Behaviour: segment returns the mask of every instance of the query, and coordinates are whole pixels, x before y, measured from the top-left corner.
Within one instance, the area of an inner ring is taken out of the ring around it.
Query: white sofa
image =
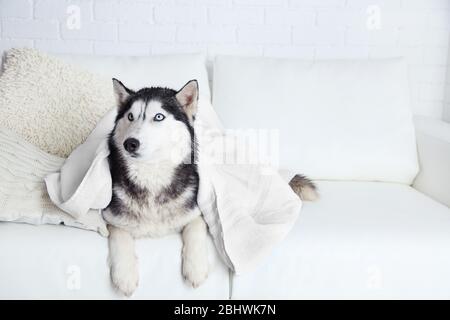
[[[140,259],[140,285],[132,298],[177,299],[248,299],[259,298],[286,299],[397,298],[450,298],[450,124],[423,117],[416,117],[414,122],[417,135],[417,154],[414,134],[408,133],[404,144],[414,143],[414,155],[395,162],[409,152],[405,149],[394,159],[381,155],[375,160],[363,159],[352,164],[359,177],[352,178],[353,170],[343,170],[347,160],[358,156],[358,143],[349,141],[343,154],[334,153],[339,161],[334,162],[319,158],[315,161],[300,163],[285,158],[280,161],[282,169],[310,174],[317,181],[321,197],[317,202],[304,203],[299,219],[288,237],[274,249],[273,253],[263,261],[257,270],[238,276],[228,270],[217,255],[210,241],[211,271],[208,280],[199,289],[192,289],[183,282],[181,275],[181,238],[175,235],[160,239],[141,240],[137,242],[137,252]],[[37,226],[0,222],[0,299],[29,298],[44,298],[77,299],[84,298],[113,299],[122,298],[111,286],[107,264],[107,241],[96,233],[62,226]],[[111,58],[65,57],[99,72],[103,71],[145,81],[146,67],[140,60]],[[231,110],[231,115],[222,111],[232,102],[222,98],[231,94],[222,88],[227,85],[227,74],[219,74],[226,65],[216,65],[218,71],[213,82],[214,104],[220,106],[219,114],[225,119],[234,116],[244,118],[241,113]],[[242,83],[252,80],[251,71],[234,70],[227,67],[225,71],[238,76],[236,88],[244,88],[249,95],[268,88],[250,88]],[[284,80],[277,77],[275,82],[294,81],[291,74],[295,69],[287,68],[288,74]],[[287,104],[288,110],[276,105],[274,113],[283,112],[285,117],[291,117],[284,112],[297,106]],[[305,137],[292,134],[289,143],[303,143]],[[281,95],[292,93],[294,101],[302,94],[300,90],[286,91]],[[207,83],[206,71],[194,75],[201,78],[200,83]],[[334,173],[329,179],[319,171],[322,164],[325,171]],[[276,62],[259,62],[265,65],[276,70]],[[420,169],[418,173],[413,167],[418,155]],[[386,119],[386,129],[395,130]],[[310,151],[318,157],[321,148]],[[378,162],[384,167],[379,170],[373,168]],[[245,94],[240,92],[235,95],[244,100]],[[351,155],[351,146],[355,146],[355,153]],[[249,107],[250,99],[241,108]],[[157,74],[152,74],[152,80],[158,79]],[[260,118],[254,112],[252,120]],[[365,166],[374,172],[364,172]],[[354,140],[364,138],[363,133]],[[384,177],[375,180],[374,175]],[[316,119],[318,127],[321,119]]]

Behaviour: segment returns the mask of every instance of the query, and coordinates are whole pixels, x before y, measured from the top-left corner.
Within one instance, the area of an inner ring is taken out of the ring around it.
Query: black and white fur
[[[114,90],[118,106],[118,113],[114,128],[109,137],[110,154],[109,159],[113,185],[112,201],[103,214],[110,232],[109,241],[109,261],[112,281],[116,288],[128,296],[134,292],[138,285],[138,267],[134,239],[142,237],[157,237],[181,231],[183,240],[182,261],[182,274],[193,287],[199,286],[208,276],[207,236],[207,228],[196,202],[199,183],[197,167],[195,163],[196,147],[193,123],[197,109],[198,93],[198,85],[196,80],[191,80],[179,91],[159,87],[145,88],[135,92],[125,87],[120,81],[113,79]]]

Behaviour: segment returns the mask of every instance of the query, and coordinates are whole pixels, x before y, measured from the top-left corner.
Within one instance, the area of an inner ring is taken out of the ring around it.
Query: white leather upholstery
[[[119,299],[123,297],[112,288],[107,261],[108,249],[107,240],[96,233],[67,227],[46,225],[37,226],[13,223],[0,223],[0,299]],[[145,239],[137,241],[137,254],[139,258],[140,280],[139,286],[132,298],[141,299],[227,299],[229,295],[229,280],[228,271],[217,254],[210,240],[209,244],[210,264],[211,268],[210,275],[204,284],[195,290],[184,283],[181,273],[181,250],[182,244],[180,234],[158,239]]]
[[[416,132],[420,167],[420,171],[414,182],[414,188],[445,204],[450,207],[450,124],[439,120],[423,117],[415,117]]]
[[[410,91],[408,84],[406,64],[400,59],[321,61],[307,61],[287,59],[223,57],[216,57],[214,68],[214,85],[213,104],[226,129],[271,129],[279,131],[279,154],[275,145],[271,144],[279,158],[279,168],[303,173],[315,179],[334,180],[351,180],[397,182],[411,184],[418,171],[418,165],[414,129],[409,100]]]
[[[318,183],[321,199],[315,203],[305,202],[298,221],[287,239],[279,245],[261,267],[254,273],[234,277],[232,295],[233,299],[262,298],[337,298],[450,298],[450,209],[436,202],[409,186],[391,183],[371,182],[323,182]]]
[[[167,55],[144,57],[95,56],[71,55],[55,55],[66,61],[85,67],[90,71],[106,77],[114,77],[120,80],[128,87],[135,90],[145,87],[154,86],[165,86],[177,90],[179,89],[190,80],[195,79],[198,81],[200,95],[210,98],[210,92],[207,72],[205,65],[205,57],[200,54],[181,54],[179,55]]]

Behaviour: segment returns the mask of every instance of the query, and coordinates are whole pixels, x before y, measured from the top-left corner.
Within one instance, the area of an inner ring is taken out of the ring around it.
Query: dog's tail
[[[302,200],[307,201],[313,201],[317,200],[319,196],[316,185],[309,179],[303,175],[297,174],[290,180],[289,184],[292,189]]]

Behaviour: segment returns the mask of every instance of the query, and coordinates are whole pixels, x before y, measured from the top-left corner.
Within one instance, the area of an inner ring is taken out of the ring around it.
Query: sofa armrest
[[[413,187],[421,192],[450,207],[450,124],[442,121],[424,117],[414,117],[416,132],[418,152],[420,167],[420,171],[413,184]]]

